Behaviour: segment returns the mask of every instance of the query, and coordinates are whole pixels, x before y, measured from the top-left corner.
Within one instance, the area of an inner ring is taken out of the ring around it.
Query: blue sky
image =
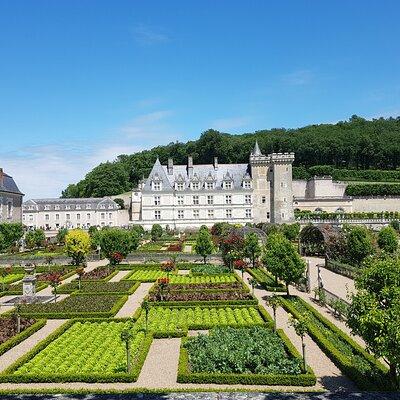
[[[396,0],[235,1],[231,0],[207,1],[96,1],[92,0],[40,1],[0,0],[0,165],[15,178],[27,197],[58,196],[66,184],[79,180],[94,166],[121,153],[129,153],[172,141],[197,138],[203,130],[211,128],[233,133],[239,133],[274,127],[296,127],[308,124],[344,120],[355,114],[369,118],[400,115],[400,26],[398,22],[400,2]]]

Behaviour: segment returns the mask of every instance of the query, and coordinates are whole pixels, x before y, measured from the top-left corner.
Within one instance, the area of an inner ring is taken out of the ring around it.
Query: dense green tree
[[[268,236],[262,259],[265,266],[274,276],[285,282],[288,295],[289,293],[289,284],[298,282],[304,275],[306,267],[305,263],[300,256],[289,240],[285,238],[283,234],[279,233],[275,233]]]
[[[282,232],[288,240],[293,241],[297,240],[299,236],[300,230],[300,224],[298,223],[294,223],[290,224],[282,224],[281,226],[281,230]]]
[[[143,176],[147,176],[158,155],[162,163],[166,163],[169,156],[173,157],[176,164],[185,164],[190,153],[196,163],[212,163],[212,157],[217,156],[220,163],[239,163],[248,162],[248,157],[256,138],[263,153],[292,151],[296,153],[294,173],[297,174],[297,168],[303,179],[318,171],[308,172],[308,168],[314,166],[331,166],[329,172],[335,176],[337,169],[347,169],[351,171],[339,178],[356,175],[351,170],[391,169],[396,170],[400,165],[400,118],[376,119],[369,121],[353,115],[348,121],[341,121],[336,124],[311,125],[297,129],[281,129],[262,130],[241,135],[232,135],[212,130],[205,131],[198,140],[185,143],[172,143],[129,155],[120,155],[115,162],[102,164],[86,175],[85,179],[66,188],[63,193],[63,197],[82,197],[112,195],[122,193],[138,183]],[[384,179],[397,180],[390,173]],[[361,176],[359,180],[363,180],[366,176]]]
[[[369,261],[356,280],[356,284],[357,292],[352,295],[351,302],[348,312],[347,323],[354,333],[360,335],[366,343],[368,349],[372,351],[376,357],[381,357],[385,359],[390,367],[390,374],[393,382],[398,387],[398,379],[397,374],[400,369],[400,354],[399,350],[400,336],[400,259],[391,257]]]
[[[364,226],[357,226],[349,229],[347,233],[347,249],[350,260],[354,265],[358,265],[368,256],[374,254],[374,249],[372,236],[369,230]]]
[[[0,234],[2,235],[2,239],[0,241],[0,252],[5,251],[10,247],[17,243],[23,236],[24,232],[23,224],[18,223],[0,223]]]
[[[103,230],[99,232],[99,241],[102,252],[112,265],[119,263],[122,259],[126,257],[129,253],[137,248],[139,242],[139,238],[136,232],[128,230],[117,228],[113,228],[109,229]]]
[[[58,243],[61,244],[65,244],[65,238],[68,232],[68,229],[66,228],[60,228],[58,232],[56,238]]]
[[[398,247],[398,237],[396,232],[393,227],[390,226],[382,228],[379,232],[377,241],[380,249],[386,251],[384,252],[392,253],[396,252],[396,251]]]
[[[196,242],[194,248],[196,254],[201,255],[203,258],[204,264],[206,264],[206,260],[208,255],[212,254],[214,247],[211,234],[209,230],[206,226],[203,225],[200,229],[198,233],[196,238]]]
[[[252,266],[254,269],[257,258],[260,256],[261,252],[261,247],[259,243],[259,239],[257,234],[253,232],[251,232],[245,236],[244,243],[244,256],[249,258],[252,264]]]
[[[26,232],[25,238],[26,246],[31,249],[43,246],[46,238],[43,229],[36,229]]]
[[[116,198],[115,197],[114,202],[117,203],[121,210],[125,209],[125,204],[123,199],[121,198]]]
[[[153,224],[155,225],[152,225],[151,234],[152,241],[154,242],[161,238],[163,233],[163,229],[162,229],[161,225],[157,224]]]

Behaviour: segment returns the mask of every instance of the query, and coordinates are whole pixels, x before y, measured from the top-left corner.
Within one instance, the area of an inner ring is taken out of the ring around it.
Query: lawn
[[[81,382],[134,381],[140,372],[141,365],[148,350],[149,340],[143,331],[133,331],[131,323],[126,321],[80,322],[71,321],[70,326],[63,332],[50,340],[46,340],[30,353],[24,362],[15,364],[8,371],[8,380],[24,382],[44,382],[77,381]],[[121,340],[120,336],[123,329],[131,329],[133,336],[130,342],[130,346],[132,373],[126,374],[127,367],[125,345]]]

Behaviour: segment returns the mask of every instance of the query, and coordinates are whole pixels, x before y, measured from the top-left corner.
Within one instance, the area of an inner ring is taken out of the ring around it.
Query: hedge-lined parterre
[[[70,293],[74,292],[81,293],[108,294],[132,294],[137,288],[140,284],[139,282],[125,281],[114,282],[104,281],[82,281],[79,287],[79,282],[76,280],[60,286],[57,290],[58,293]]]

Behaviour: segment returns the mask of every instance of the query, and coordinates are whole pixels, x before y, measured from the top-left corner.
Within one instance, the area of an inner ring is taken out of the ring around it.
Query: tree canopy
[[[394,170],[400,166],[400,118],[376,119],[369,121],[354,115],[347,121],[341,121],[335,124],[327,124],[311,125],[296,129],[287,129],[283,128],[257,131],[240,135],[233,135],[212,130],[205,131],[198,140],[183,143],[178,142],[131,154],[119,155],[115,161],[101,164],[88,173],[85,178],[76,184],[69,185],[62,193],[62,197],[82,197],[115,195],[126,191],[137,184],[139,180],[148,175],[157,157],[164,165],[169,157],[173,158],[175,164],[186,164],[188,155],[192,155],[195,163],[211,163],[214,156],[218,157],[220,163],[240,163],[247,162],[256,139],[264,153],[294,151],[296,156],[294,165],[300,178],[302,169],[307,174],[307,168],[318,165],[329,165],[337,168],[358,169],[390,169]]]

